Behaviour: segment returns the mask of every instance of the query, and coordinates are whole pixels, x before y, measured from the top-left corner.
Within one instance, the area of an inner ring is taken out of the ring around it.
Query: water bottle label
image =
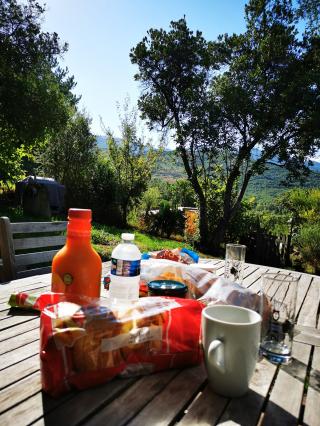
[[[132,277],[140,275],[140,265],[141,261],[139,260],[124,260],[112,258],[111,261],[111,274],[114,275],[128,277]]]

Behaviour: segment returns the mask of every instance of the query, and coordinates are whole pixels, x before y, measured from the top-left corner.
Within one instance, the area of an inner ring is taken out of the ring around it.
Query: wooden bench
[[[7,281],[39,274],[49,273],[52,267],[47,264],[51,263],[53,257],[57,252],[65,243],[65,236],[61,233],[66,230],[67,222],[63,221],[55,222],[31,222],[11,223],[8,217],[0,217],[0,280]]]

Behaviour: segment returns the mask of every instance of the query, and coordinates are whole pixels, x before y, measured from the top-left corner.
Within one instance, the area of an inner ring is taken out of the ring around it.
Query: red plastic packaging
[[[40,355],[43,390],[56,397],[74,388],[83,389],[104,383],[119,375],[125,377],[152,373],[171,368],[179,368],[199,364],[202,359],[200,344],[200,329],[202,304],[195,300],[155,297],[145,297],[125,308],[106,306],[96,303],[82,306],[74,303],[62,302],[44,309],[41,314],[41,326]]]

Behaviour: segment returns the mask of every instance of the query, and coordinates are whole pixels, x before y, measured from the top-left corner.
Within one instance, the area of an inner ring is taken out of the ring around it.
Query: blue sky
[[[138,69],[131,64],[129,57],[130,49],[136,45],[146,34],[149,28],[163,28],[168,29],[170,21],[179,19],[185,15],[189,26],[192,30],[201,30],[206,40],[214,40],[218,34],[225,33],[241,32],[245,29],[244,14],[245,1],[240,0],[98,0],[46,0],[46,10],[43,27],[46,31],[57,32],[62,40],[69,43],[69,49],[62,62],[62,66],[67,66],[77,82],[75,93],[82,95],[79,108],[84,108],[92,119],[92,131],[96,134],[103,134],[100,125],[100,115],[107,127],[113,130],[116,136],[119,136],[119,124],[116,103],[121,102],[129,95],[133,105],[137,101],[139,94],[139,87],[133,76]]]

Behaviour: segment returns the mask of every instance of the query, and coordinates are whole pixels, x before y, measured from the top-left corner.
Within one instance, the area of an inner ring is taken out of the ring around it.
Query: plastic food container
[[[185,298],[187,293],[188,289],[186,285],[177,281],[171,280],[155,280],[148,283],[148,292],[149,296],[168,296],[181,298]]]

